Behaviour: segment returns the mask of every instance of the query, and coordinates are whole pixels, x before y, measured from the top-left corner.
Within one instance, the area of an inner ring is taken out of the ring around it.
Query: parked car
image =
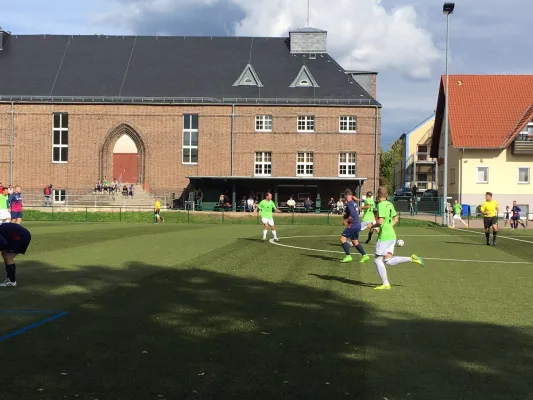
[[[434,189],[428,189],[423,193],[421,197],[421,201],[437,201],[438,199],[438,190]]]
[[[403,187],[405,188],[400,188],[395,190],[393,200],[396,201],[400,200],[403,201],[407,201],[411,198],[414,198],[413,191],[409,188],[407,188]]]

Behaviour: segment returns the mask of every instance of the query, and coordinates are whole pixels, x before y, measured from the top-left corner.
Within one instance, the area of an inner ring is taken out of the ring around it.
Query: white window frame
[[[338,169],[338,176],[341,177],[356,177],[357,163],[357,153],[355,152],[341,152],[340,154],[339,152]],[[341,173],[341,167],[346,167],[346,173]],[[350,167],[353,167],[353,174],[349,173]],[[348,160],[352,157],[350,156],[353,155],[353,162]],[[346,161],[342,161],[342,156],[345,156]]]
[[[526,166],[520,166],[522,167],[518,167],[518,181],[517,179],[518,184],[524,185],[526,184],[530,184],[531,178],[530,171],[530,167]],[[528,180],[526,181],[520,181],[520,170],[523,169],[527,169],[527,176]]]
[[[68,163],[68,159],[69,145],[68,146],[69,138],[69,133],[68,122],[69,116],[67,112],[54,112],[52,116],[52,124],[53,128],[52,133],[52,163],[57,164],[64,164]],[[54,149],[59,148],[59,156],[60,160],[54,161]],[[61,160],[63,153],[63,149],[67,149],[67,155],[66,160]],[[58,127],[55,126],[55,116],[59,115],[60,122]],[[55,135],[57,133],[59,133],[59,143],[54,143]],[[67,118],[67,123],[65,128],[63,125],[63,118],[66,114]],[[62,144],[63,136],[66,132],[67,144]]]
[[[197,160],[199,156],[198,152],[199,136],[199,115],[191,113],[192,114],[183,114],[183,124],[182,147],[182,164],[187,165],[198,165],[198,161],[194,162],[190,160],[192,160],[192,150],[195,149],[197,150]],[[193,115],[197,117],[198,124],[198,128],[192,128]],[[197,140],[197,144],[192,146],[192,134],[196,132]],[[190,161],[185,161],[185,150],[189,150],[189,155],[188,160]],[[189,118],[189,128],[185,128],[186,118]],[[185,139],[188,135],[189,141],[189,145],[185,145]]]
[[[296,159],[296,176],[314,176],[314,152],[297,152]],[[303,172],[299,173],[299,167],[302,167]],[[300,161],[300,155],[302,155],[302,161]]]
[[[342,133],[357,133],[357,117],[355,116],[340,116],[339,119],[339,132]],[[351,123],[352,124],[356,125],[354,129],[350,129],[350,127]],[[347,128],[343,129],[343,128],[343,124],[345,124]]]
[[[479,184],[488,184],[489,180],[489,167],[487,166],[477,166],[476,169],[476,183]],[[479,181],[479,170],[483,168],[484,169],[486,169],[486,181]]]
[[[254,154],[254,176],[272,176],[272,152],[266,151],[256,151]],[[270,172],[266,172],[268,166],[269,166]],[[258,169],[258,165],[261,171],[257,173]],[[259,160],[257,159],[259,154]]]
[[[302,115],[297,117],[297,132],[305,132],[309,133],[311,132],[315,132],[315,116],[313,115]],[[301,125],[303,125],[303,129],[300,128]],[[308,129],[311,127],[313,129]]]
[[[256,115],[255,122],[255,131],[258,132],[272,132],[273,120],[273,116],[271,115]]]
[[[66,190],[62,189],[53,189],[52,192],[52,199],[53,203],[65,203],[66,201]],[[58,200],[55,199],[58,198]]]

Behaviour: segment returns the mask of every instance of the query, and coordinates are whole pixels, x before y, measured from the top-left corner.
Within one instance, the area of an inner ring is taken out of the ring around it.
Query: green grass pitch
[[[427,268],[406,264],[388,268],[393,290],[384,292],[372,290],[380,282],[373,262],[341,265],[342,251],[337,241],[343,226],[279,226],[280,245],[260,241],[261,227],[252,225],[210,225],[35,222],[26,224],[34,236],[28,254],[18,259],[18,288],[0,290],[0,337],[42,320],[47,315],[12,312],[18,310],[56,310],[70,314],[0,342],[0,400],[67,399],[157,400],[186,399],[376,399],[401,400],[533,399],[533,236],[526,231],[501,232],[497,248],[485,246],[485,237],[478,232],[422,227],[399,227],[398,236],[405,240],[405,247],[397,249],[397,255],[417,254],[427,259]],[[372,254],[373,245],[364,246]]]

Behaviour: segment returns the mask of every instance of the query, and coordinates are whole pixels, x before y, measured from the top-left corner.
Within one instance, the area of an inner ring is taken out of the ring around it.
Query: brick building
[[[152,192],[180,197],[186,188],[202,188],[205,201],[216,201],[221,191],[227,191],[234,200],[254,192],[274,191],[280,202],[292,195],[316,198],[335,197],[347,187],[359,190],[375,190],[379,169],[380,105],[376,100],[376,74],[371,72],[345,71],[327,52],[325,31],[306,27],[290,32],[290,38],[212,37],[145,37],[111,36],[12,35],[0,29],[0,181],[23,185],[26,193],[39,190],[50,181],[66,195],[71,191],[90,190],[98,179],[108,178],[141,184]]]

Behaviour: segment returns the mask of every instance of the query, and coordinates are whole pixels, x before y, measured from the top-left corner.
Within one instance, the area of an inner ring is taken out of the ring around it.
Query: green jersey
[[[8,196],[0,195],[0,210],[7,210],[8,208],[7,202],[8,200]]]
[[[364,200],[364,206],[370,206],[370,208],[364,210],[364,214],[362,220],[362,222],[371,222],[375,221],[374,211],[375,209],[375,204],[373,199],[372,198],[368,198]]]
[[[396,240],[396,235],[393,224],[393,221],[397,214],[393,204],[388,201],[380,201],[377,206],[377,218],[383,218],[383,222],[380,228],[378,240],[385,241],[389,241]]]
[[[454,203],[453,208],[455,215],[461,215],[462,210],[462,206],[459,204],[455,204]]]
[[[273,217],[273,212],[276,208],[275,202],[271,201],[263,200],[259,203],[258,208],[261,212],[262,219],[263,218],[272,219]]]

